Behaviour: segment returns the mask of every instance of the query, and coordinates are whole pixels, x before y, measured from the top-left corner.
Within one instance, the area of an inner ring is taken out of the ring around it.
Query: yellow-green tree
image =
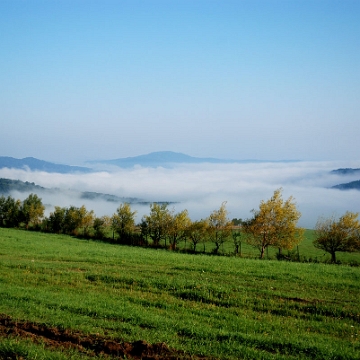
[[[188,212],[186,209],[182,211],[171,216],[169,224],[169,232],[168,230],[170,241],[170,245],[172,250],[176,249],[178,244],[181,240],[185,239],[187,232],[187,228],[191,225],[191,221],[189,217]]]
[[[226,242],[231,234],[232,227],[232,223],[228,217],[228,212],[226,208],[226,202],[223,202],[219,210],[214,210],[207,219],[208,223],[208,232],[209,240],[213,242],[215,246],[213,251],[216,255],[219,252],[220,246]]]
[[[193,251],[195,252],[198,244],[206,241],[208,232],[208,221],[204,220],[199,220],[192,222],[188,227],[186,233],[192,244]]]
[[[334,264],[336,261],[336,252],[349,252],[360,251],[360,224],[358,218],[358,213],[347,212],[337,220],[333,217],[327,218],[320,218],[317,222],[315,230],[316,238],[313,243],[316,248],[323,250],[331,254],[331,259]]]
[[[260,258],[263,258],[266,248],[270,246],[278,247],[280,249],[291,249],[302,241],[303,232],[302,228],[297,227],[297,223],[301,215],[296,206],[293,197],[289,197],[285,202],[282,198],[282,189],[277,189],[268,201],[261,201],[259,210],[252,210],[254,217],[243,222],[242,227],[247,242],[260,250]]]
[[[36,226],[40,223],[44,215],[45,206],[42,203],[41,197],[40,199],[36,194],[30,194],[23,202],[20,210],[24,221],[27,229],[30,223]]]
[[[150,214],[143,217],[142,222],[142,228],[146,233],[152,240],[155,246],[159,246],[161,240],[165,241],[169,234],[169,230],[172,216],[167,203],[160,204],[156,203],[150,204]]]
[[[63,232],[67,234],[76,235],[78,235],[78,230],[82,225],[82,213],[78,207],[71,205],[70,207],[66,208],[65,209],[63,225]]]
[[[84,236],[89,234],[89,229],[93,226],[94,218],[95,220],[95,215],[93,210],[88,211],[84,205],[83,205],[78,209],[79,227],[83,228],[83,234]]]
[[[124,241],[133,233],[135,226],[135,221],[136,211],[132,211],[131,207],[129,203],[123,203],[118,208],[116,213],[112,216],[111,220],[112,224],[112,227],[116,233],[118,233],[120,241]]]

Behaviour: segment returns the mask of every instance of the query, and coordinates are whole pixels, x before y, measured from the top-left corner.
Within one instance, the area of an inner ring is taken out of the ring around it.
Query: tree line
[[[41,199],[35,194],[31,194],[22,202],[11,197],[0,196],[0,227],[23,227],[30,229],[60,234],[65,234],[118,242],[122,244],[145,246],[163,247],[177,250],[180,242],[184,242],[190,246],[193,252],[199,251],[199,247],[210,241],[213,245],[213,253],[218,254],[224,243],[233,240],[235,256],[239,253],[242,240],[258,249],[260,258],[264,258],[265,251],[270,247],[278,248],[280,256],[284,249],[291,250],[303,240],[304,229],[296,226],[301,215],[292,196],[283,201],[282,194],[282,189],[277,189],[269,200],[260,202],[259,209],[252,211],[252,217],[246,220],[236,219],[229,220],[226,202],[222,203],[219,209],[212,211],[206,219],[191,221],[187,209],[177,213],[165,203],[160,204],[154,203],[150,204],[150,211],[148,215],[144,215],[139,224],[135,223],[136,211],[133,211],[129,203],[120,204],[115,213],[111,216],[97,217],[93,210],[87,210],[85,206],[77,207],[73,206],[65,207],[56,206],[49,216],[44,216],[45,207]],[[334,217],[328,218],[320,218],[316,224],[314,246],[331,254],[331,261],[336,263],[336,253],[340,251],[347,252],[360,251],[360,224],[358,218],[358,213],[347,212],[338,219]]]

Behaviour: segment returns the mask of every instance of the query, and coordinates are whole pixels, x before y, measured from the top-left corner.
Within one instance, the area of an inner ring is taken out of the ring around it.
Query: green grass
[[[360,359],[360,268],[356,267],[309,263],[297,263],[240,258],[182,254],[168,251],[129,247],[76,239],[67,236],[30,232],[11,229],[0,229],[0,312],[17,319],[37,322],[92,334],[96,333],[128,341],[145,340],[151,343],[166,342],[169,347],[185,351],[190,354],[202,355],[223,359]],[[39,354],[43,351],[40,345]]]

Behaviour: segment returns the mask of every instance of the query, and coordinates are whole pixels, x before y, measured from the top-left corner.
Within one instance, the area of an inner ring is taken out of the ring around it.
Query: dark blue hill
[[[360,174],[360,169],[346,168],[341,168],[339,169],[333,170],[332,169],[331,174],[344,175],[349,175]]]
[[[333,189],[346,190],[351,190],[355,189],[356,190],[360,190],[360,180],[356,180],[348,183],[339,184],[339,185],[332,186]]]
[[[235,160],[227,159],[209,158],[205,158],[193,157],[182,153],[178,153],[170,151],[162,151],[158,152],[154,152],[144,155],[132,157],[121,158],[110,160],[92,161],[88,163],[93,163],[114,165],[123,168],[128,168],[133,167],[137,165],[145,167],[170,167],[177,164],[198,164],[203,163],[220,164],[241,163],[245,163],[266,162],[268,161],[254,160]]]
[[[92,171],[92,169],[85,167],[74,166],[58,164],[53,163],[41,160],[31,157],[27,157],[22,159],[18,159],[11,157],[0,157],[0,168],[26,169],[33,171],[42,171],[50,173],[63,173],[61,174],[70,173],[87,173]]]

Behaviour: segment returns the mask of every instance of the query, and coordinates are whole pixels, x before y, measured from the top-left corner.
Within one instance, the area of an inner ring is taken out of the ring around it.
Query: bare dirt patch
[[[91,356],[104,355],[108,355],[113,358],[119,358],[151,360],[163,360],[167,359],[171,360],[180,359],[208,360],[209,358],[198,356],[192,356],[177,350],[171,349],[164,343],[159,343],[151,344],[141,340],[133,342],[125,342],[116,340],[95,334],[88,335],[68,329],[60,329],[56,327],[49,327],[44,324],[39,324],[31,322],[14,320],[9,316],[4,314],[0,314],[0,337],[10,336],[21,337],[30,339],[34,342],[41,342],[51,348],[63,348],[67,349],[71,348]]]

